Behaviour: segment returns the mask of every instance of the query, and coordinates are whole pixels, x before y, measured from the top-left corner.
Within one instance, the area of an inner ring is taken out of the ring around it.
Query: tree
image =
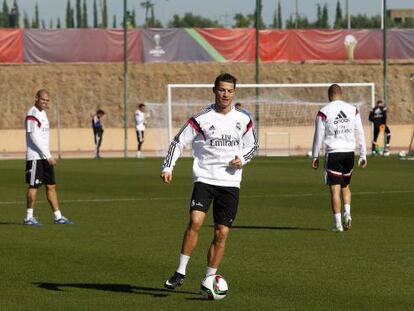
[[[257,22],[258,24],[258,28],[262,29],[266,27],[265,26],[262,15],[262,7],[263,9],[262,1],[259,1],[259,8],[258,6],[259,12],[259,17]],[[254,27],[256,27],[256,11],[255,9],[254,16]]]
[[[81,28],[82,26],[82,13],[81,4],[81,0],[76,0],[76,26],[77,28]]]
[[[35,13],[34,24],[36,26],[32,28],[39,28],[40,26],[39,11],[37,1],[35,4]]]
[[[153,14],[153,9],[154,5],[151,0],[147,0],[143,2],[140,3],[141,7],[145,9],[145,20],[144,25],[148,25],[149,23],[149,13],[151,9]]]
[[[136,28],[136,14],[135,9],[133,9],[131,14],[128,16],[130,20],[131,26],[134,28]]]
[[[173,19],[172,20],[168,22],[168,27],[175,28],[195,28],[193,27],[208,28],[221,27],[223,26],[218,23],[218,21],[203,17],[198,15],[194,15],[190,12],[186,12],[183,17],[181,17],[177,14],[173,15]]]
[[[309,22],[308,18],[305,16],[303,16],[299,15],[297,19],[297,28],[300,29],[307,29],[313,27],[314,27],[315,24]],[[289,19],[286,22],[286,29],[292,29],[296,28],[296,22],[294,16],[291,15]]]
[[[25,29],[29,29],[30,27],[30,23],[28,15],[26,11],[24,11],[23,18],[23,25]]]
[[[280,1],[279,0],[278,3],[278,27],[276,28],[280,29],[284,28],[283,27],[282,10]]]
[[[53,29],[53,20],[54,19],[50,18],[49,23],[49,29]]]
[[[328,7],[326,3],[325,3],[322,10],[322,17],[321,24],[321,28],[329,28],[329,22]]]
[[[337,1],[336,12],[335,17],[334,28],[343,28],[344,26],[344,22],[342,10],[340,1]]]
[[[103,4],[102,15],[102,28],[107,28],[108,26],[108,17],[107,6],[107,2],[108,1],[104,0]]]
[[[9,26],[9,8],[6,0],[3,0],[3,5],[1,15],[1,27],[4,28],[8,28]]]
[[[93,28],[98,28],[98,14],[96,0],[94,0],[93,7]]]
[[[351,23],[353,28],[362,29],[376,28],[380,28],[381,24],[381,17],[378,15],[370,17],[364,14],[359,14],[357,15],[352,15],[351,18]]]
[[[314,22],[314,27],[317,28],[322,28],[322,10],[320,4],[318,4],[316,5],[317,9],[317,18],[315,24]]]
[[[112,28],[117,28],[117,18],[115,13],[113,16],[113,19]]]
[[[14,0],[13,4],[13,8],[15,16],[15,22],[14,24],[15,28],[20,28],[20,14],[19,7],[16,0]]]
[[[59,29],[61,28],[61,24],[60,17],[58,17],[57,20],[57,24],[56,28]]]
[[[41,22],[41,27],[42,29],[46,29],[46,25],[45,20],[42,19]]]
[[[82,17],[82,28],[86,28],[90,27],[88,25],[88,16],[86,0],[83,0],[83,4]]]
[[[254,19],[252,19],[252,15],[251,14],[246,16],[241,13],[237,13],[234,17],[235,24],[234,27],[237,28],[251,28],[254,23]]]
[[[73,10],[71,6],[71,1],[69,0],[67,0],[66,13],[66,28],[72,28],[74,27],[73,22]]]

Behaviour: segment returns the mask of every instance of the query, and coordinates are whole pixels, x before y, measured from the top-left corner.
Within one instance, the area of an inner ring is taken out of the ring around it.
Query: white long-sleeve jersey
[[[343,101],[336,100],[323,107],[317,114],[315,122],[315,129],[312,152],[313,158],[317,158],[323,142],[325,146],[326,153],[341,152],[354,152],[356,147],[355,135],[357,135],[359,143],[359,152],[361,158],[366,158],[366,146],[363,128],[360,115],[357,108]]]
[[[138,109],[137,109],[134,114],[135,120],[136,130],[139,131],[144,131],[145,129],[145,113]]]
[[[234,159],[236,155],[241,159],[243,166],[250,161],[258,149],[257,139],[252,121],[248,115],[234,108],[226,114],[217,112],[214,104],[189,119],[172,141],[162,167],[162,172],[171,172],[184,147],[192,142],[193,155],[194,159],[193,166],[193,182],[202,182],[208,184],[219,186],[234,187],[240,187],[242,175],[242,169],[231,168],[228,164]]]
[[[46,112],[38,110],[34,105],[32,108],[30,108],[26,115],[25,121],[26,137],[26,160],[29,161],[34,160],[47,159],[51,158],[51,154],[49,148],[49,121],[47,117]]]

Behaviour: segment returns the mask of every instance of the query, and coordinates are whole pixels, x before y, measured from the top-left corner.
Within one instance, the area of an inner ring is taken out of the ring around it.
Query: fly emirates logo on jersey
[[[240,139],[231,135],[225,134],[221,134],[221,137],[212,137],[210,140],[210,146],[217,147],[231,147],[238,146],[240,143]]]

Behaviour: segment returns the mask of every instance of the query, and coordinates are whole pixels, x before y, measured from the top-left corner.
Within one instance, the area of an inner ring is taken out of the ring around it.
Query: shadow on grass
[[[22,221],[21,223],[13,222],[0,222],[0,225],[22,225]]]
[[[242,225],[237,225],[230,227],[233,229],[241,229],[260,230],[278,230],[282,231],[286,230],[299,231],[329,231],[328,229],[322,228],[316,228],[298,227],[278,226],[262,226]],[[208,227],[214,227],[213,225],[209,225]]]
[[[129,293],[134,294],[149,295],[153,297],[160,298],[167,297],[171,294],[182,294],[199,295],[199,292],[183,291],[177,290],[171,291],[166,289],[149,287],[137,286],[132,285],[128,284],[118,284],[84,283],[60,283],[38,282],[31,283],[35,285],[39,288],[55,291],[63,291],[63,288],[73,288],[88,289],[106,291],[122,293]]]

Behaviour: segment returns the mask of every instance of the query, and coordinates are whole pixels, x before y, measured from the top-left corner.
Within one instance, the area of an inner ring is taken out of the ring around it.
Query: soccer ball
[[[406,152],[404,151],[400,151],[398,155],[399,155],[400,158],[402,158],[406,157]]]
[[[310,158],[312,158],[312,151],[308,151],[307,153],[307,157]]]
[[[214,275],[210,275],[204,278],[204,279],[201,284],[200,291],[203,297],[204,297],[209,300],[220,300],[225,298],[228,290],[228,285],[226,281],[221,275],[215,274]]]

